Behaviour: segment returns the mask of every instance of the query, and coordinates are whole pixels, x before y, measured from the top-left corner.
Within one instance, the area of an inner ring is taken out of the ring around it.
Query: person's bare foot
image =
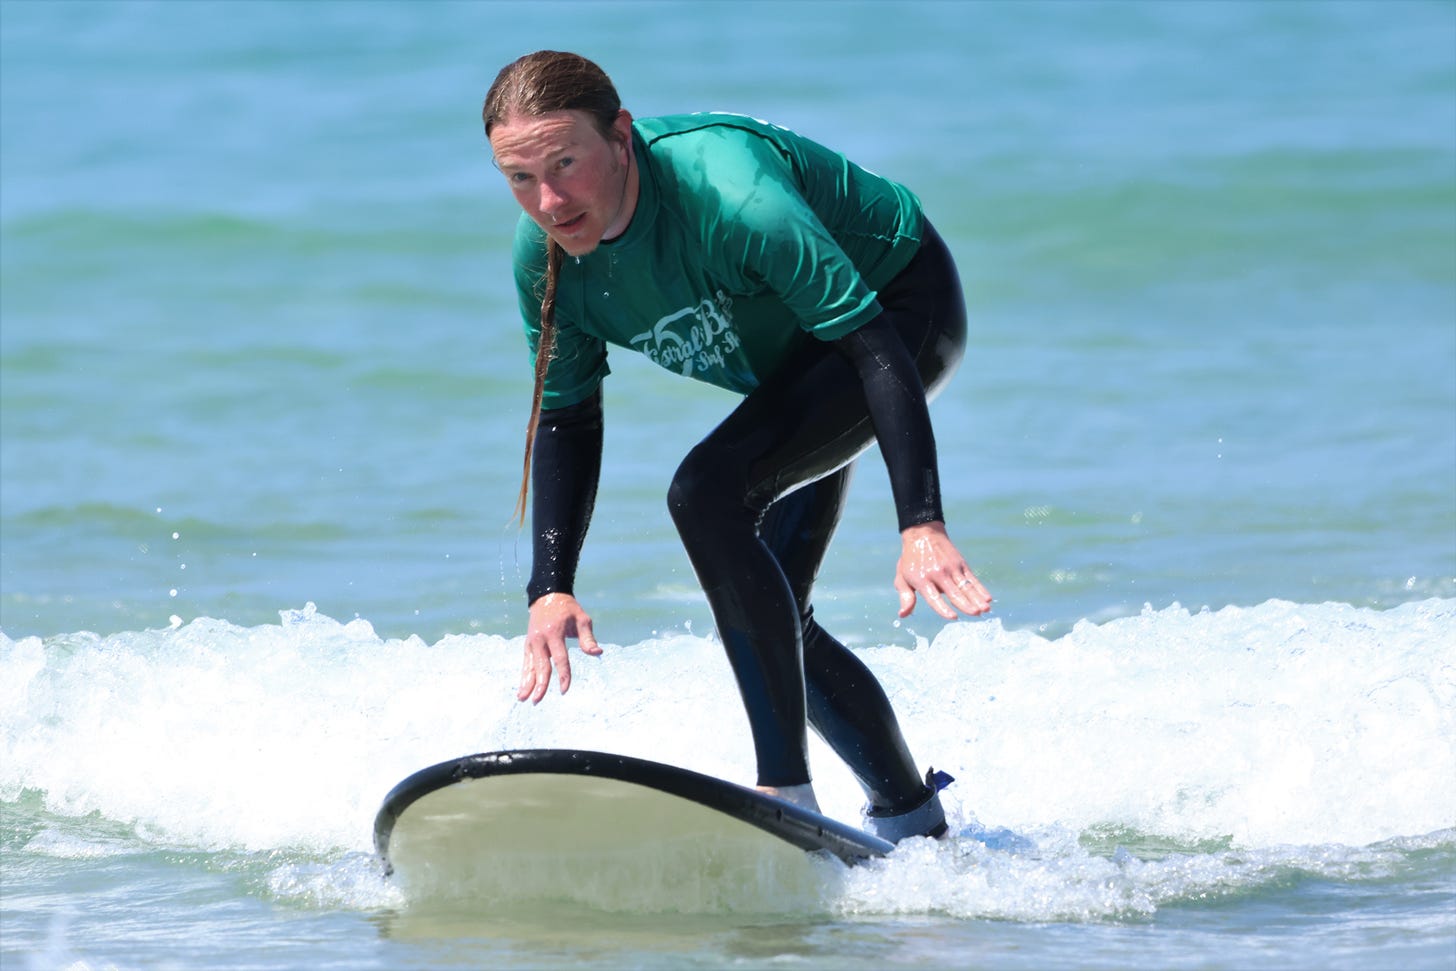
[[[800,807],[820,814],[820,810],[813,789],[812,782],[799,785],[778,787],[770,786],[756,786],[757,791],[770,795]]]

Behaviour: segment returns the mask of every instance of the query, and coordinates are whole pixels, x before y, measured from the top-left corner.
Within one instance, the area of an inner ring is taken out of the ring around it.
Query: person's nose
[[[568,197],[562,192],[558,186],[549,181],[542,181],[539,202],[539,208],[545,215],[555,215],[561,212],[567,205],[569,201]]]

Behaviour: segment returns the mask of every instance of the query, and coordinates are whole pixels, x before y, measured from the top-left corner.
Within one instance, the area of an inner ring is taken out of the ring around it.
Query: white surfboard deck
[[[375,820],[375,848],[387,871],[413,896],[442,896],[513,902],[555,900],[611,909],[616,900],[629,897],[629,909],[774,908],[768,897],[785,894],[796,899],[824,884],[824,868],[837,860],[850,865],[887,854],[894,845],[848,825],[745,787],[684,769],[619,755],[575,750],[541,749],[483,753],[434,765],[406,778],[387,796]]]

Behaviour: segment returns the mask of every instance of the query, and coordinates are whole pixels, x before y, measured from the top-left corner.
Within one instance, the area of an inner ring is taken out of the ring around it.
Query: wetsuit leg
[[[823,684],[856,685],[847,698],[874,680],[867,670],[847,671],[842,661],[848,650],[830,648],[808,609],[807,592],[833,525],[812,554],[814,569],[791,579],[777,553],[764,541],[759,528],[774,501],[844,468],[875,441],[861,382],[851,363],[831,346],[806,338],[781,369],[762,383],[683,460],[669,491],[669,507],[704,590],[742,694],[753,733],[760,785],[787,786],[808,782],[805,665],[806,637],[814,657],[816,706],[834,739],[842,736],[834,721],[841,689],[825,689]],[[958,363],[964,344],[965,318],[955,266],[939,237],[927,226],[926,238],[912,263],[880,295],[881,304],[915,359],[926,388],[933,393]],[[908,792],[881,793],[896,803],[911,796]],[[803,609],[794,584],[804,588]]]
[[[776,556],[787,577],[799,608],[808,723],[849,767],[873,805],[895,809],[922,796],[923,784],[889,700],[876,678],[856,656],[815,621],[811,602],[812,588],[842,511],[853,463],[780,499],[771,506],[760,527],[760,535]]]

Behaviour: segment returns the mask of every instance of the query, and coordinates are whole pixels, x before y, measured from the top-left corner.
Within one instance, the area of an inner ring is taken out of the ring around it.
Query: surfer
[[[817,811],[808,765],[806,725],[811,725],[849,766],[867,793],[866,828],[888,839],[942,834],[946,827],[934,773],[920,775],[886,695],[867,667],[815,621],[811,589],[839,518],[856,457],[877,442],[888,467],[902,544],[894,578],[902,618],[922,599],[945,620],[987,612],[992,599],[947,534],[927,397],[947,381],[964,352],[966,312],[953,259],[910,191],[789,130],[739,115],[695,114],[633,120],[604,71],[576,54],[541,50],[502,68],[486,96],[482,117],[494,160],[524,212],[516,231],[512,262],[536,378],[517,513],[523,521],[531,495],[533,562],[520,700],[541,701],[555,671],[562,693],[570,687],[569,638],[589,655],[600,655],[590,616],[573,594],[574,577],[598,488],[603,436],[602,382],[609,343],[637,351],[673,371],[743,394],[742,402],[682,460],[668,491],[669,509],[708,601],[750,719],[760,789]]]

